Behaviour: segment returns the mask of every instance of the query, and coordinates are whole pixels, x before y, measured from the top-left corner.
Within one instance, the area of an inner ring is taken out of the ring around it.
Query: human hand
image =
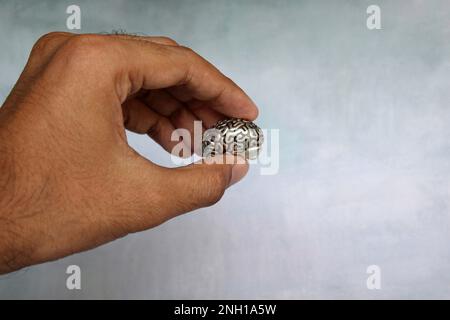
[[[183,127],[193,132],[193,121],[201,119],[205,128],[226,117],[235,117],[253,120],[257,117],[257,107],[240,88],[197,54],[167,38],[118,35],[78,35],[67,33],[51,33],[41,38],[34,46],[27,64],[17,83],[0,110],[0,273],[6,273],[30,265],[63,257],[73,253],[89,249],[128,234],[153,227],[177,215],[213,204],[219,200],[227,187],[241,179],[248,170],[248,164],[199,164],[173,169],[158,166],[139,155],[127,143],[125,128],[135,132],[149,135],[169,152],[176,143],[170,140],[172,130]]]

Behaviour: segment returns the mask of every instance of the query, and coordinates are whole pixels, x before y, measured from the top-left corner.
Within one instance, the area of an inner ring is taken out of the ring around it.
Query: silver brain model
[[[258,155],[264,140],[263,133],[261,129],[251,121],[233,118],[219,121],[211,128],[205,131],[202,144],[203,154],[204,157],[228,153],[234,155],[239,155],[247,159],[255,159]]]

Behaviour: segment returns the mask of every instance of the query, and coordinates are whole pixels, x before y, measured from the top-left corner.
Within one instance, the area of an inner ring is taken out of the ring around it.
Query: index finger
[[[121,59],[123,68],[127,70],[133,89],[157,89],[173,87],[182,88],[185,101],[196,100],[207,105],[226,116],[254,120],[258,114],[258,110],[255,104],[243,90],[211,64],[191,49],[181,46],[171,46],[132,39],[116,39],[124,59]]]

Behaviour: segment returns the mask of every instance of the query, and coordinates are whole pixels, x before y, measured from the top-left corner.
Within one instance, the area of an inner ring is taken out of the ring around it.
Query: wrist
[[[0,221],[0,275],[20,269],[25,266],[30,264],[30,255],[28,250],[24,250],[25,246],[23,246],[22,237],[15,226],[6,219],[1,218]]]
[[[30,256],[30,251],[25,249],[27,246],[24,241],[24,237],[17,222],[21,211],[26,205],[26,199],[17,193],[18,188],[17,183],[18,172],[14,164],[14,152],[11,147],[11,137],[6,135],[4,128],[0,128],[0,274],[10,272],[19,269],[29,263],[27,261]]]

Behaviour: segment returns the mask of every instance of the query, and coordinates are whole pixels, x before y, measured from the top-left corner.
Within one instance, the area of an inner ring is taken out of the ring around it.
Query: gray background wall
[[[82,8],[82,32],[97,32],[124,29],[130,32],[169,36],[199,52],[242,86],[261,108],[258,123],[263,128],[280,128],[281,148],[280,173],[273,176],[260,176],[258,167],[253,167],[249,177],[228,191],[221,202],[214,206],[173,220],[155,229],[133,235],[91,251],[0,277],[0,298],[373,298],[450,298],[450,86],[450,2],[446,0],[371,1],[103,1],[0,1],[0,101],[4,100],[23,67],[32,44],[41,34],[54,30],[65,30],[66,7],[74,2]],[[143,136],[130,135],[130,142],[139,152],[158,163],[169,164],[169,158],[160,148]],[[70,291],[65,288],[66,266],[78,264],[82,271],[82,291]],[[382,30],[369,31],[366,27],[366,7],[377,3],[382,9]],[[366,289],[366,267],[373,264],[380,266],[382,273],[382,290]]]

